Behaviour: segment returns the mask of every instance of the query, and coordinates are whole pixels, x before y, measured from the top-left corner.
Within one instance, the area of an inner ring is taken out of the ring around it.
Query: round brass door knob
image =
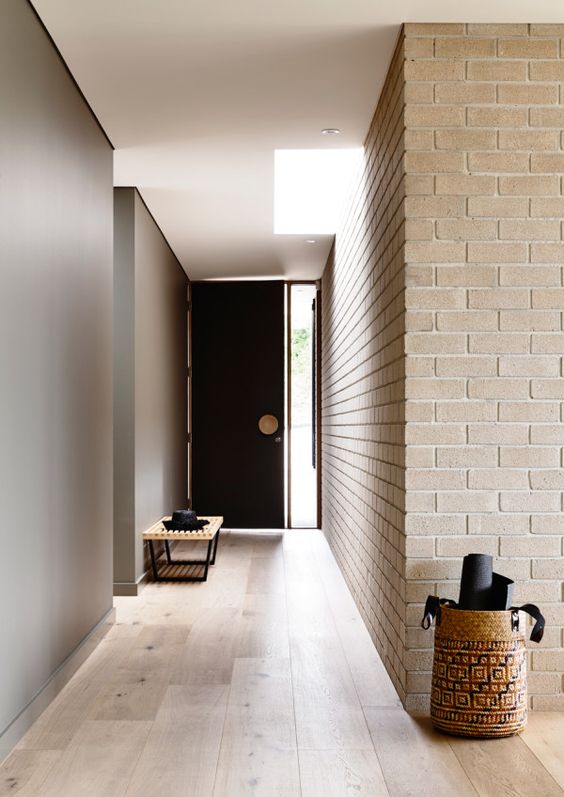
[[[278,419],[273,415],[269,414],[265,414],[259,419],[258,423],[258,427],[261,433],[265,435],[271,435],[275,433],[278,429],[279,425]]]

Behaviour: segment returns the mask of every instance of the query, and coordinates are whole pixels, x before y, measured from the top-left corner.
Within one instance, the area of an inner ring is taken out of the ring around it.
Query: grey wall
[[[117,592],[135,592],[135,584],[145,573],[142,532],[162,516],[187,504],[187,277],[135,189],[121,188],[115,191],[115,314],[116,332],[115,355],[115,522],[114,575]]]
[[[0,582],[0,734],[112,605],[112,359],[112,150],[28,4],[22,0],[2,0],[0,7],[0,381],[0,546],[2,566]]]

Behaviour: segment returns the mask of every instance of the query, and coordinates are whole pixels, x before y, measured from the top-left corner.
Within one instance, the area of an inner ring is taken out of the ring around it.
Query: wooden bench
[[[208,524],[201,529],[179,531],[166,529],[162,521],[169,521],[171,516],[165,516],[143,533],[143,539],[148,541],[153,573],[155,581],[164,581],[201,582],[207,580],[209,566],[215,564],[220,532],[224,517],[216,516],[198,518],[208,520]],[[190,566],[199,565],[204,568],[204,574],[199,576],[189,575],[159,575],[154,547],[154,540],[162,540],[165,545],[166,561],[167,566]],[[170,541],[194,542],[207,541],[207,554],[205,559],[191,560],[172,560],[170,550]]]

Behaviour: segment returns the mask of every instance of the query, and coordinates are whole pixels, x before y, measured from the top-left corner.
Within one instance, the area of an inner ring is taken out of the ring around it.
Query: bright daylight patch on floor
[[[347,198],[349,185],[361,162],[363,153],[362,147],[352,149],[309,149],[303,150],[293,149],[275,150],[274,227],[274,234],[335,234],[343,202]]]

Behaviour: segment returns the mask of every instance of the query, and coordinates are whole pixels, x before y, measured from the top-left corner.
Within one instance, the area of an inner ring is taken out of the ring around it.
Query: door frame
[[[316,305],[314,353],[315,360],[316,422],[316,476],[317,498],[317,529],[321,529],[322,512],[321,449],[321,330],[322,311],[321,300],[321,280],[286,280],[285,284],[286,306],[286,420],[287,430],[286,439],[287,453],[286,476],[287,483],[286,510],[286,528],[291,528],[291,438],[290,434],[291,418],[291,361],[289,356],[291,345],[291,285],[314,285],[316,289]],[[192,344],[193,340],[192,319],[192,293],[191,288],[193,284],[208,282],[207,280],[189,280],[187,290],[188,333],[189,337],[187,370],[188,416],[187,442],[188,448],[188,506],[192,507],[193,485],[193,448],[191,438],[193,425],[192,408]]]
[[[189,279],[187,289],[187,325],[188,335],[187,358],[187,405],[188,409],[187,416],[187,433],[186,437],[188,469],[188,481],[187,486],[188,494],[187,496],[188,500],[187,504],[188,508],[192,508],[193,457],[192,434],[193,423],[192,414],[192,283]]]

